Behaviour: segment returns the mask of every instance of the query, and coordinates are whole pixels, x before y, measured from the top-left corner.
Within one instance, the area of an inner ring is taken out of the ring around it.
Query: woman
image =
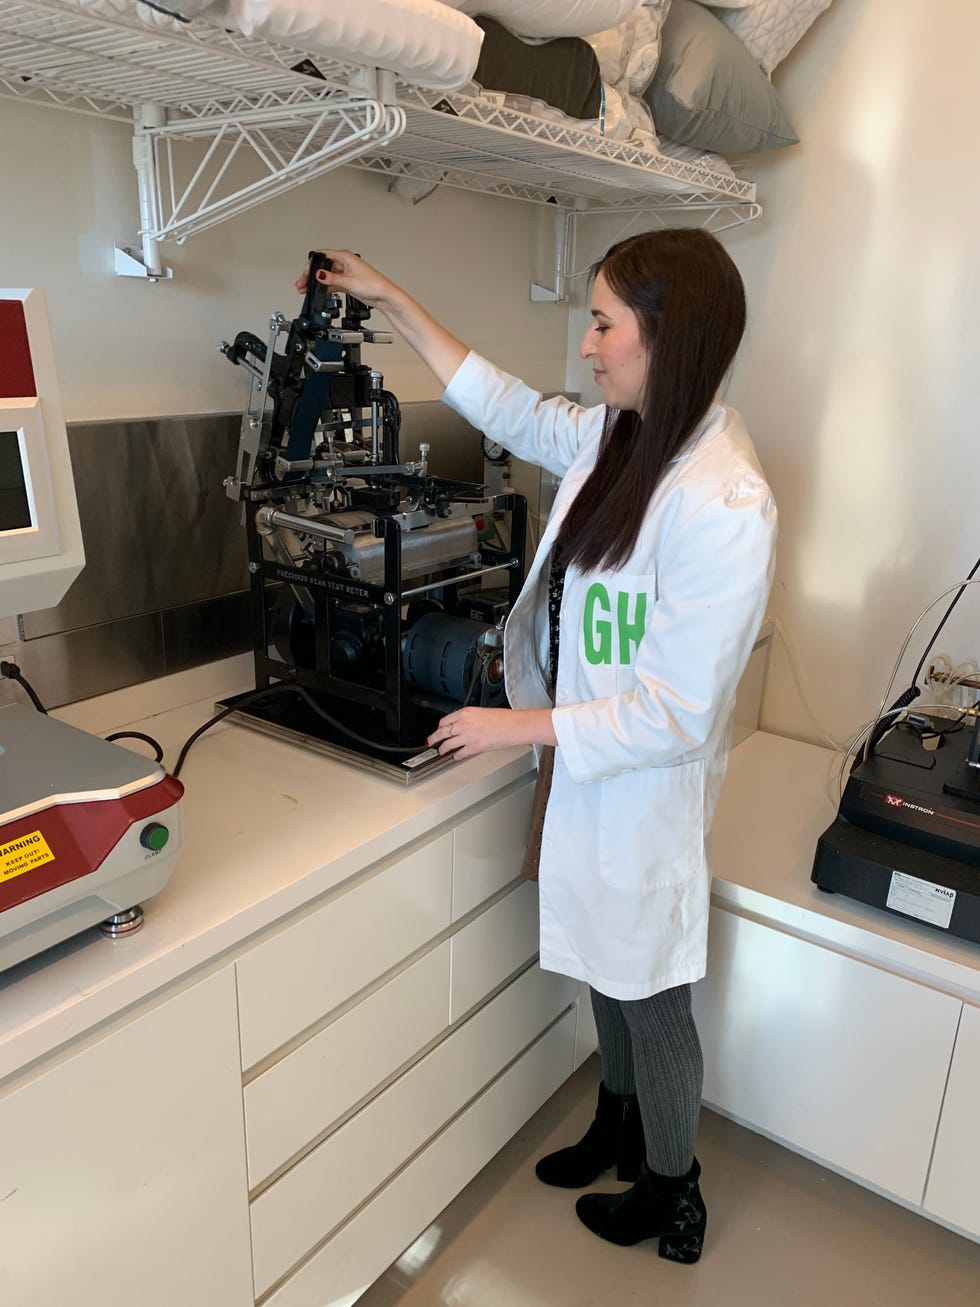
[[[536,1174],[547,1184],[582,1188],[611,1166],[634,1185],[621,1194],[585,1194],[575,1207],[581,1220],[599,1236],[622,1245],[657,1236],[660,1256],[691,1263],[700,1257],[706,1220],[693,1150],[701,1096],[702,1056],[691,1013],[690,984],[704,975],[710,880],[704,846],[725,769],[734,693],[762,619],[771,579],[776,525],[775,506],[741,419],[716,399],[745,329],[744,291],[737,269],[717,241],[702,230],[669,230],[638,235],[613,246],[594,270],[590,321],[580,352],[590,360],[606,405],[592,408],[541,396],[470,351],[392,282],[348,252],[326,251],[334,265],[318,279],[381,310],[428,364],[445,388],[444,400],[495,441],[564,478],[523,590],[505,626],[505,671],[511,710],[464,707],[445,716],[428,743],[461,759],[494,748],[533,744],[540,758],[536,807],[543,815],[538,856],[541,966],[589,982],[604,1072],[594,1121],[581,1142],[539,1161]]]

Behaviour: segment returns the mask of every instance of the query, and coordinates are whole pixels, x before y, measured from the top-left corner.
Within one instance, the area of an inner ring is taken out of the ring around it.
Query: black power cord
[[[291,692],[301,697],[311,710],[335,729],[364,745],[382,752],[407,757],[414,755],[429,746],[424,742],[409,747],[385,745],[360,734],[327,713],[304,688],[296,684],[284,682],[249,693],[236,700],[234,704],[221,710],[194,732],[183,745],[172,773],[175,778],[179,776],[188,751],[200,736],[231,713],[248,704],[260,701],[276,694]]]
[[[917,699],[921,693],[917,685],[913,684],[901,694],[891,706],[887,713],[883,713],[868,740],[866,754],[862,755],[862,750],[858,750],[853,764],[854,768],[862,761],[872,756],[877,745],[885,734],[890,731],[895,723],[891,719],[900,710],[907,707]]]
[[[181,749],[175,766],[171,774],[176,778],[179,777],[184,761],[189,750],[199,737],[216,724],[233,712],[238,705],[238,703],[221,711],[215,715],[194,732],[185,742]],[[250,701],[248,697],[238,702]]]
[[[163,748],[155,739],[147,734],[137,731],[120,731],[104,737],[107,742],[113,742],[123,739],[137,739],[150,745],[154,750],[156,763],[162,763],[164,756]]]
[[[244,695],[233,705],[216,714],[193,733],[182,746],[172,776],[178,778],[190,748],[202,734],[240,707],[267,698],[272,695],[289,691],[299,695],[315,713],[337,730],[363,744],[377,750],[406,757],[413,756],[428,746],[424,743],[408,747],[385,745],[361,735],[326,713],[304,688],[291,683],[282,683]],[[28,681],[24,678],[18,665],[11,660],[1,660],[0,675],[17,682],[29,697],[38,712],[48,716],[48,711]],[[154,748],[156,762],[163,763],[164,752],[159,742],[147,734],[136,731],[119,731],[104,738],[109,742],[129,738],[141,740]]]
[[[0,676],[14,680],[28,695],[37,711],[48,716],[48,711],[45,707],[29,682],[24,678],[18,665],[11,660],[0,660]]]
[[[310,709],[332,727],[365,746],[381,752],[406,757],[412,756],[429,747],[426,740],[411,747],[386,745],[358,733],[326,712],[305,688],[294,683],[283,682],[242,696],[232,705],[223,709],[206,722],[185,741],[171,775],[178,778],[188,751],[202,734],[236,710],[250,703],[258,702],[275,694],[290,692],[300,696]],[[462,705],[464,707],[470,703],[489,658],[478,653]]]
[[[31,685],[22,674],[18,665],[11,660],[1,660],[0,665],[0,676],[14,680],[25,692],[38,712],[44,715],[50,715]],[[153,748],[156,762],[162,763],[164,755],[162,747],[153,737],[138,731],[119,731],[104,738],[109,742],[129,738],[141,740]]]
[[[291,692],[302,698],[309,708],[332,727],[363,745],[382,752],[405,757],[413,756],[428,747],[426,742],[406,747],[386,745],[358,733],[326,712],[304,688],[292,683],[284,682],[243,695],[232,705],[221,710],[195,731],[183,744],[171,774],[177,779],[183,767],[187,754],[197,739],[212,727],[243,706],[261,701],[277,694]],[[17,663],[4,659],[0,664],[0,675],[16,681],[28,695],[37,711],[48,716],[47,710],[29,682],[23,677]],[[137,739],[150,745],[154,750],[156,762],[163,763],[164,753],[162,746],[152,737],[139,731],[119,731],[104,737],[108,743],[124,739]],[[463,701],[463,707],[469,703],[478,684],[483,667],[483,658],[477,657],[469,686]]]

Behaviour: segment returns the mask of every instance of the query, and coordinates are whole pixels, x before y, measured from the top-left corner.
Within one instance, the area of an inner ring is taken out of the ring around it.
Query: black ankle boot
[[[595,1117],[584,1137],[577,1144],[546,1156],[538,1161],[535,1168],[537,1177],[546,1184],[567,1188],[578,1188],[593,1183],[601,1173],[616,1165],[618,1179],[635,1181],[645,1151],[641,1118],[636,1095],[617,1095],[600,1083]]]
[[[637,1182],[623,1194],[587,1194],[577,1199],[576,1210],[579,1219],[592,1231],[604,1239],[619,1245],[631,1245],[648,1238],[659,1238],[659,1256],[686,1264],[696,1262],[701,1254],[706,1222],[706,1211],[698,1185],[700,1166],[695,1158],[689,1173],[679,1177],[665,1177],[650,1171],[644,1159]]]

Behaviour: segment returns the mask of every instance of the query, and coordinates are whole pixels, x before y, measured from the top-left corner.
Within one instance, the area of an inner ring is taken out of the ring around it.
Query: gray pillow
[[[794,144],[799,140],[767,77],[732,32],[704,6],[691,0],[673,0],[663,26],[661,57],[652,84],[643,97],[651,109],[658,134],[682,144],[727,155],[750,154]]]

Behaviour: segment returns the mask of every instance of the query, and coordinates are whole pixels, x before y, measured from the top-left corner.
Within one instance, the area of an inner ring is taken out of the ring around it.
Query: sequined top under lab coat
[[[622,568],[583,572],[573,565],[567,569],[560,618],[561,641],[552,720],[558,741],[539,869],[541,967],[582,979],[610,997],[634,1000],[702,977],[705,971],[710,878],[705,845],[726,765],[735,691],[763,618],[773,570],[777,516],[773,499],[738,413],[717,403],[667,470],[653,496],[632,554]],[[585,408],[560,398],[547,400],[471,351],[445,390],[443,400],[515,455],[563,477],[547,526],[505,630],[505,678],[511,706],[517,709],[548,707],[548,560],[563,517],[596,462],[605,407]]]

